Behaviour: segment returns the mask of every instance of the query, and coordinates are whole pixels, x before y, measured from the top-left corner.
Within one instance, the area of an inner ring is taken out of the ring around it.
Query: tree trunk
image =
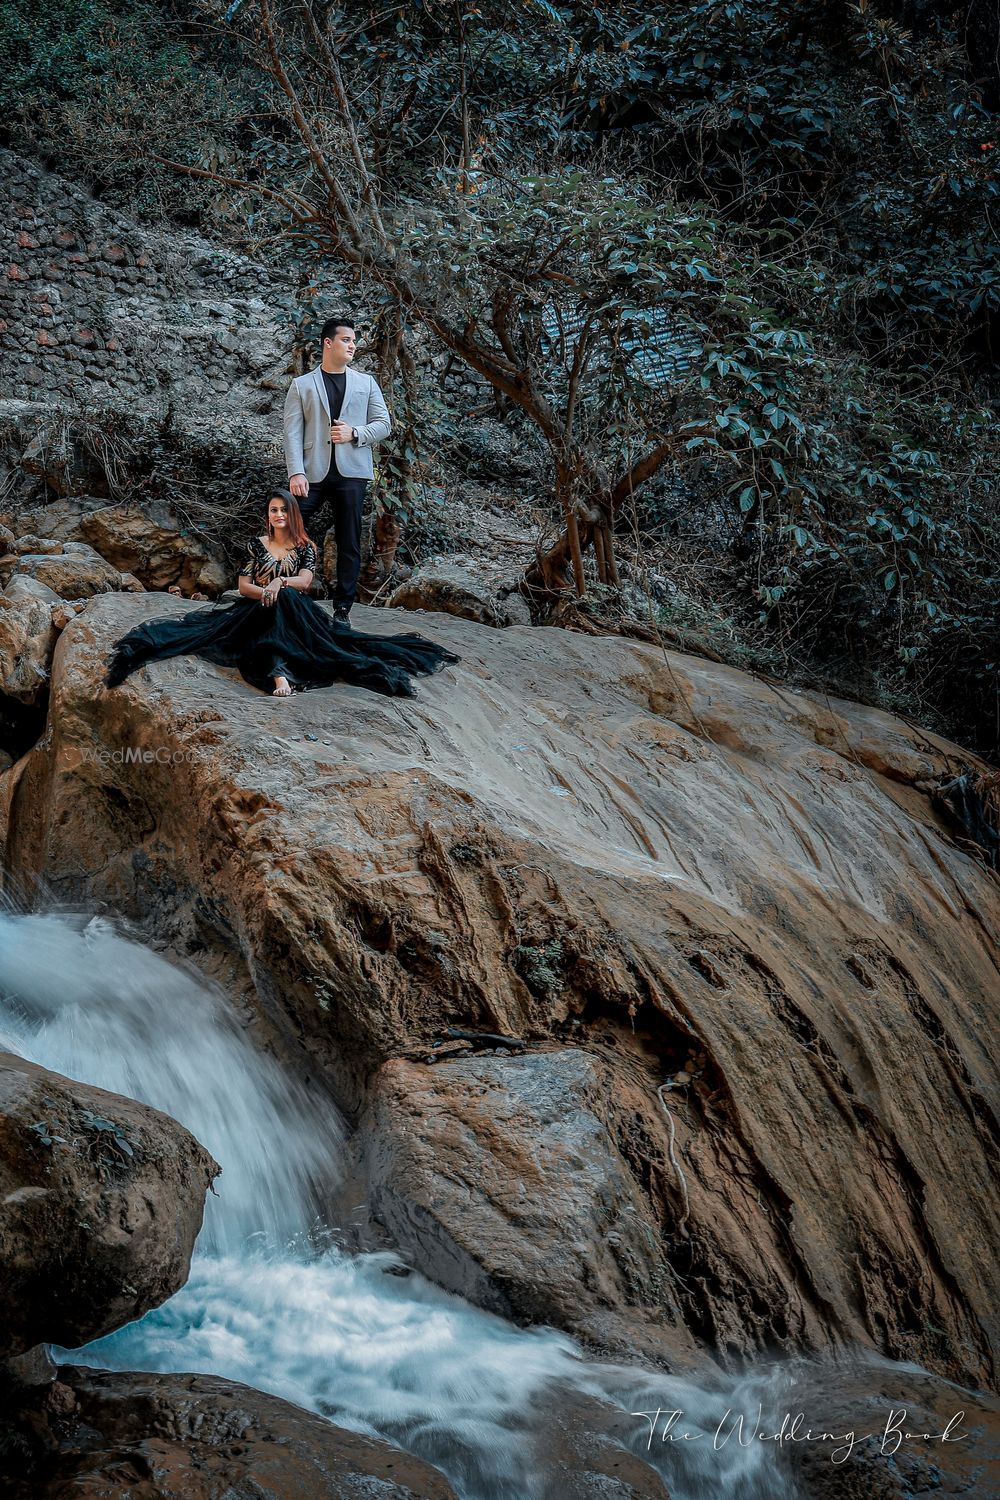
[[[602,546],[607,576],[606,581],[611,587],[616,589],[620,587],[620,577],[615,556],[613,528],[607,521],[596,529],[602,540]]]
[[[582,558],[587,546],[594,545],[598,575],[601,582],[612,588],[620,588],[620,578],[615,555],[613,525],[608,518],[612,513],[609,494],[602,493],[601,498],[582,513],[577,510],[569,511],[563,503],[567,518],[566,530],[547,552],[538,554],[535,562],[525,572],[525,583],[529,592],[562,593],[567,589],[566,571],[572,561],[577,597],[585,591]],[[557,492],[560,483],[557,475]]]
[[[371,551],[363,569],[359,583],[359,592],[363,602],[369,602],[378,595],[391,577],[401,534],[401,528],[397,515],[381,508],[376,514],[373,531],[373,543]]]
[[[608,578],[605,555],[604,534],[601,528],[597,526],[593,533],[593,542],[597,566],[598,580],[603,585],[608,584]]]

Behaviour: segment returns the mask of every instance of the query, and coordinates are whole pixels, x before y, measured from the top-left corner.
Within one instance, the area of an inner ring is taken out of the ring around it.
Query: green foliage
[[[38,150],[56,159],[70,174],[83,173],[106,200],[148,217],[204,218],[210,224],[220,218],[214,194],[157,163],[154,155],[174,152],[183,157],[202,152],[214,123],[225,119],[225,98],[222,80],[190,34],[151,0],[135,5],[116,0],[11,0],[0,8],[0,115],[6,140],[21,150]]]
[[[121,1126],[114,1122],[85,1109],[78,1109],[76,1113],[77,1127],[85,1133],[87,1155],[105,1179],[126,1170],[135,1157],[136,1152]]]
[[[360,0],[350,8],[279,9],[282,52],[321,154],[357,205],[364,197],[307,21],[311,13],[328,27],[377,188],[393,266],[456,327],[473,327],[496,355],[510,356],[552,417],[531,480],[554,493],[569,449],[615,477],[648,445],[667,444],[676,485],[711,517],[696,542],[720,555],[726,615],[768,635],[790,668],[864,692],[900,695],[988,750],[997,744],[1000,441],[996,438],[994,349],[1000,311],[1000,238],[996,235],[998,122],[983,104],[952,12],[904,0],[856,0],[811,10],[795,0],[667,0],[666,8],[619,0],[596,6],[490,0],[466,9],[441,0],[386,5]],[[329,191],[276,83],[251,3],[126,6],[122,0],[11,0],[0,20],[0,85],[10,136],[88,172],[131,210],[187,218],[297,269],[318,310],[339,249],[327,212]],[[400,382],[393,393],[399,442],[380,454],[381,504],[441,537],[432,454],[462,442],[465,423],[444,398]],[[201,183],[155,166],[157,155],[249,184]],[[647,524],[653,546],[668,547],[677,512],[662,506]],[[288,208],[267,195],[290,189],[316,210],[290,231]],[[154,489],[170,468],[167,437],[148,477]],[[367,299],[380,297],[366,271],[358,273]]]
[[[563,944],[561,938],[553,938],[543,944],[519,944],[514,950],[514,965],[532,992],[541,997],[557,993],[563,986],[562,968],[564,961]]]
[[[988,219],[1000,193],[994,127],[969,79],[970,69],[951,21],[929,19],[919,40],[867,0],[810,13],[794,0],[705,0],[700,4],[674,4],[666,17],[628,3],[602,8],[591,45],[599,59],[616,64],[603,70],[599,99],[587,85],[585,48],[576,66],[579,99],[571,124],[591,131],[625,128],[677,164],[676,186],[759,228],[782,220],[820,251],[829,266],[821,300],[885,353],[903,338],[940,335],[941,328],[1000,306],[1000,245]]]
[[[816,329],[796,328],[754,298],[729,298],[727,327],[702,328],[708,357],[700,377],[700,413],[684,425],[693,432],[686,450],[712,456],[716,473],[755,545],[755,588],[763,608],[779,615],[814,588],[839,596],[840,610],[862,633],[890,622],[899,660],[914,661],[934,624],[952,618],[968,599],[978,604],[996,590],[998,578],[997,534],[992,524],[1000,467],[1000,452],[991,409],[963,401],[953,389],[927,394],[916,370],[904,387],[858,356],[846,359],[842,348]],[[786,276],[785,294],[796,292]],[[808,266],[797,278],[809,282]]]

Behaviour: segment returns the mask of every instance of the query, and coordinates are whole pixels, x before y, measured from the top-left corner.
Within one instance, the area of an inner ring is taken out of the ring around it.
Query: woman
[[[249,541],[247,561],[239,577],[240,600],[225,608],[198,610],[176,618],[148,622],[133,629],[115,645],[105,681],[114,688],[145,662],[191,653],[221,665],[236,666],[249,683],[282,698],[299,689],[343,681],[389,695],[413,696],[412,676],[432,673],[460,658],[416,634],[383,637],[360,634],[332,616],[308,596],[316,561],[316,548],[306,534],[298,504],[287,490],[275,490],[268,506],[266,533]]]

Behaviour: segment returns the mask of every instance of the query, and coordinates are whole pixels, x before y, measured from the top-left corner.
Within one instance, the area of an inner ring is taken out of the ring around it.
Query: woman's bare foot
[[[275,685],[272,696],[288,696],[292,694],[292,689],[287,679],[283,676],[276,676],[274,679]]]

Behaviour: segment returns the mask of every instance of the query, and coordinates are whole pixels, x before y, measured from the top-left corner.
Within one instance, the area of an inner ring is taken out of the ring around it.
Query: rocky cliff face
[[[268,1023],[307,1045],[360,1125],[355,1147],[375,1204],[401,1245],[437,1279],[505,1312],[561,1323],[595,1343],[681,1362],[709,1349],[724,1361],[858,1341],[969,1382],[994,1380],[997,1246],[989,1183],[999,1133],[987,1050],[997,1013],[997,881],[940,824],[920,784],[946,767],[953,748],[874,710],[768,686],[729,668],[620,641],[422,616],[418,626],[462,654],[462,664],[400,703],[342,687],[277,702],[195,659],[155,665],[110,694],[100,685],[104,657],[113,639],[149,613],[189,607],[169,599],[107,594],[93,599],[59,637],[45,738],[2,779],[9,885],[44,879],[60,898],[113,903],[182,952],[222,954],[251,980]],[[357,612],[360,628],[389,632],[414,624],[400,613]]]

